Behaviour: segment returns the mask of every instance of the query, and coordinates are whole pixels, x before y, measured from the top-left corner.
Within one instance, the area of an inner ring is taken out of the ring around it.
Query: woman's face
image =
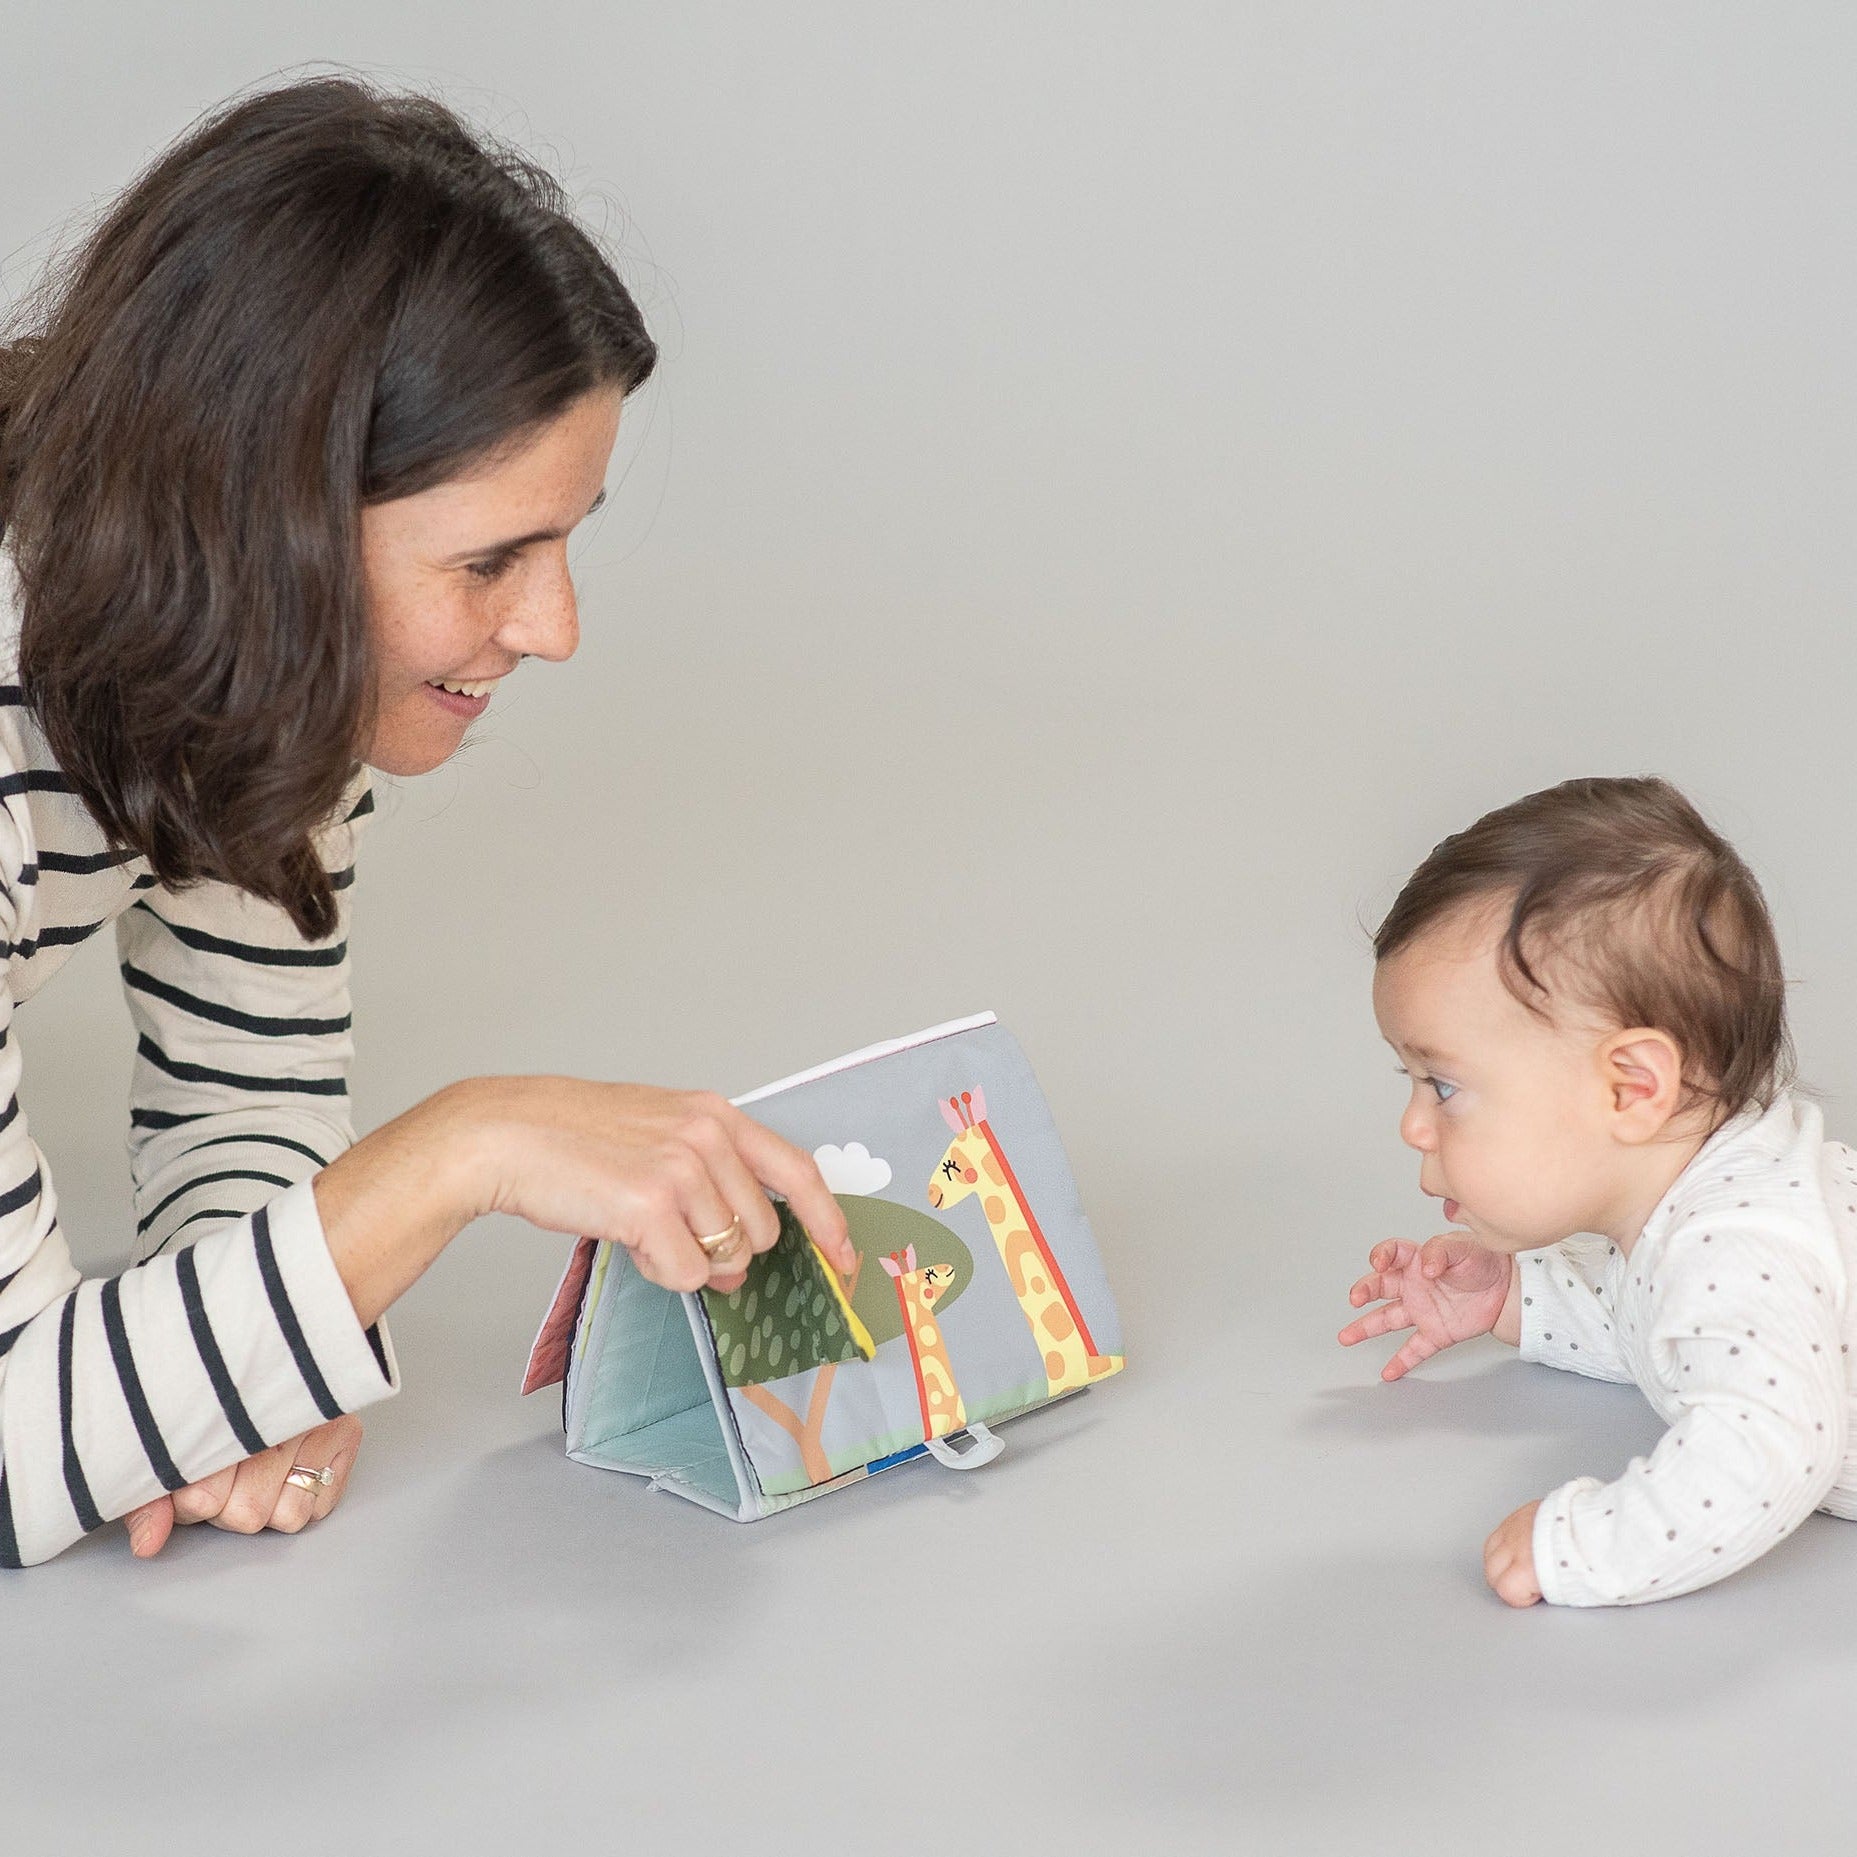
[[[410,496],[363,508],[361,541],[377,676],[376,723],[366,762],[387,775],[413,775],[434,769],[459,749],[468,726],[486,710],[494,687],[527,656],[564,661],[578,645],[577,607],[567,561],[567,536],[598,504],[617,431],[622,393],[616,387],[588,393],[545,426],[522,448],[470,473]]]

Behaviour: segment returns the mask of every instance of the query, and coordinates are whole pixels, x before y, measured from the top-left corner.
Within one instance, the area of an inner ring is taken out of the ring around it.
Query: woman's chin
[[[400,778],[410,778],[433,771],[457,753],[467,731],[467,725],[457,724],[445,732],[449,739],[441,739],[437,730],[425,729],[414,735],[408,732],[378,730],[364,758],[367,766],[380,774]]]
[[[364,758],[368,766],[385,775],[406,778],[431,772],[457,753],[472,723],[482,716],[490,704],[488,694],[470,698],[423,683],[391,707],[378,713],[371,744]]]

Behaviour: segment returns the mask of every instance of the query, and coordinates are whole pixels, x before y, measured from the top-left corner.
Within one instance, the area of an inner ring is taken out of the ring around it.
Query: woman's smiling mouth
[[[425,686],[439,704],[453,715],[472,720],[484,712],[499,679],[484,680],[429,680]]]

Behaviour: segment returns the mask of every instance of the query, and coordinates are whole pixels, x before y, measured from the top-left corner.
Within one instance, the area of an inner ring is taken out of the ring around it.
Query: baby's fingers
[[[1524,1609],[1540,1602],[1542,1596],[1531,1567],[1525,1567],[1506,1547],[1492,1554],[1486,1551],[1485,1564],[1486,1582],[1503,1602],[1513,1608]]]
[[[1462,1233],[1450,1232],[1433,1237],[1418,1252],[1420,1273],[1428,1279],[1435,1280],[1457,1265],[1476,1254],[1481,1248]]]
[[[1337,1336],[1341,1345],[1351,1346],[1363,1340],[1375,1337],[1395,1328],[1410,1327],[1411,1322],[1398,1301],[1392,1301],[1368,1313],[1342,1329]]]
[[[1351,1305],[1358,1308],[1369,1302],[1391,1297],[1397,1294],[1396,1288],[1388,1283],[1386,1277],[1380,1273],[1370,1273],[1358,1280],[1350,1290],[1349,1299]]]
[[[1396,1272],[1404,1269],[1409,1263],[1417,1248],[1410,1240],[1397,1239],[1384,1241],[1376,1245],[1370,1253],[1369,1261],[1371,1269],[1377,1272]]]
[[[1440,1348],[1421,1333],[1414,1332],[1382,1369],[1381,1378],[1388,1383],[1395,1381],[1437,1353]]]

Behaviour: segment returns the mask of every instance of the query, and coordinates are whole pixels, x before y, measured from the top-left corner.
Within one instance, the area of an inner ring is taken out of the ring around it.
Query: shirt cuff
[[[1605,1487],[1599,1479],[1585,1476],[1564,1484],[1541,1500],[1534,1522],[1531,1544],[1536,1582],[1546,1603],[1567,1606],[1589,1606],[1617,1604],[1617,1596],[1599,1591],[1588,1578],[1586,1567],[1573,1542],[1572,1509],[1576,1498]]]
[[[1518,1359],[1537,1364],[1548,1364],[1542,1342],[1542,1319],[1535,1309],[1524,1305],[1520,1311],[1520,1329],[1517,1347]]]
[[[401,1388],[396,1359],[384,1320],[364,1330],[331,1256],[310,1180],[303,1180],[264,1206],[277,1268],[306,1345],[338,1413],[349,1413],[397,1392]]]
[[[1531,1270],[1527,1267],[1541,1253],[1518,1253],[1515,1262],[1519,1281],[1517,1299],[1519,1324],[1518,1357],[1533,1363],[1557,1365],[1561,1363],[1549,1359],[1549,1350],[1543,1336],[1551,1314],[1544,1296],[1536,1295],[1534,1279],[1537,1275],[1546,1276],[1546,1270]]]
[[[1560,1254],[1559,1247],[1518,1254],[1518,1356],[1525,1361],[1605,1379],[1629,1378],[1616,1358],[1616,1345],[1590,1288],[1577,1274],[1577,1266]],[[1563,1286],[1555,1281],[1558,1272],[1572,1279]]]

